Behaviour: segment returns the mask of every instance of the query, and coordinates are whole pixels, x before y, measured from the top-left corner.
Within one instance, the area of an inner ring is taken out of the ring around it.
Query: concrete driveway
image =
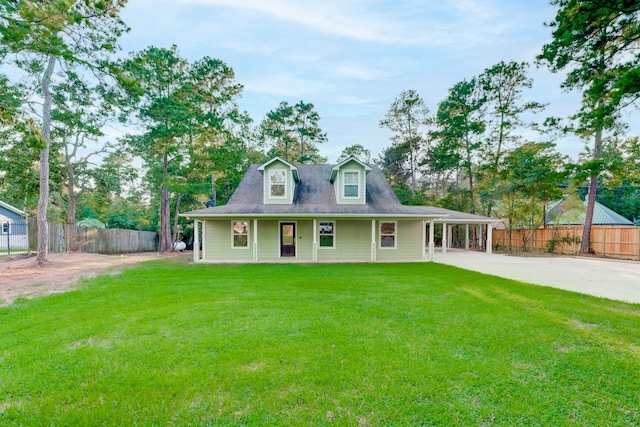
[[[451,265],[470,270],[535,284],[548,286],[611,299],[635,303],[640,303],[640,262],[605,259],[586,257],[546,257],[542,256],[522,257],[471,251],[450,250],[445,254],[436,249],[435,262]]]

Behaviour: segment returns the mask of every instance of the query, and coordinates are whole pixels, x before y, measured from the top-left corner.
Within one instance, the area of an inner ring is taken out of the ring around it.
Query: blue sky
[[[329,141],[319,149],[333,163],[346,145],[361,144],[371,150],[375,157],[390,144],[388,131],[377,125],[401,90],[416,89],[433,113],[453,84],[477,75],[502,60],[533,61],[544,43],[550,41],[551,30],[542,24],[553,20],[556,10],[545,1],[489,0],[330,0],[318,1],[280,0],[129,0],[122,17],[132,30],[120,40],[124,51],[137,51],[151,45],[166,47],[176,44],[181,55],[191,61],[207,56],[220,59],[233,68],[238,82],[244,85],[240,106],[258,123],[283,100],[293,104],[300,100],[313,103],[321,118],[320,126],[327,132]],[[580,93],[565,93],[559,88],[563,77],[532,65],[529,71],[535,86],[525,94],[526,99],[550,104],[543,116],[567,116],[579,108]],[[573,157],[582,149],[582,143],[575,139],[558,142],[558,150]]]

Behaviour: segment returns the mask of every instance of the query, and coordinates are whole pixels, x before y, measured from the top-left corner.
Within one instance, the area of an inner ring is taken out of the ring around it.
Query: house
[[[26,213],[4,202],[0,201],[0,250],[9,251],[13,249],[27,249],[27,234]]]
[[[560,201],[549,208],[546,214],[546,224],[548,227],[557,226],[582,226],[585,220],[587,200],[582,201],[575,193],[566,196]],[[598,202],[595,201],[592,225],[611,225],[634,226],[633,222]]]
[[[491,225],[495,219],[427,206],[404,206],[399,201],[379,168],[368,165],[352,157],[336,165],[294,165],[278,157],[259,165],[251,165],[228,203],[223,206],[211,207],[181,214],[194,220],[194,262],[283,262],[293,260],[307,262],[422,260],[434,258],[434,224],[441,224],[443,228],[443,241],[447,243],[446,234],[450,224],[466,224],[468,249],[468,225]],[[487,248],[491,248],[489,232]],[[200,238],[203,246],[200,252]]]

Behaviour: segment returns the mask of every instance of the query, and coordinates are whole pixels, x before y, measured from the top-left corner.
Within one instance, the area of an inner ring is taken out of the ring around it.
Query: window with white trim
[[[9,222],[6,222],[2,224],[2,234],[9,234],[11,230],[11,227]]]
[[[249,221],[232,221],[232,248],[249,248]]]
[[[343,196],[346,198],[359,198],[359,171],[343,171]]]
[[[277,169],[278,170],[270,170],[269,177],[270,197],[275,198],[282,198],[286,197],[286,171]]]
[[[319,224],[319,248],[335,248],[335,222],[331,221],[320,221]]]
[[[379,233],[380,235],[380,248],[396,248],[397,226],[397,221],[380,221]]]

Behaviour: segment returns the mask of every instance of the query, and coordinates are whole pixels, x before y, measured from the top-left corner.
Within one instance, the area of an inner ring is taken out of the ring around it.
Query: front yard
[[[118,274],[85,280],[78,291],[26,301],[21,299],[0,311],[0,425],[292,425],[400,425],[404,426],[501,425],[555,426],[570,425],[640,425],[640,307],[487,276],[433,263],[312,265],[186,265],[184,260],[166,259],[146,263]]]

